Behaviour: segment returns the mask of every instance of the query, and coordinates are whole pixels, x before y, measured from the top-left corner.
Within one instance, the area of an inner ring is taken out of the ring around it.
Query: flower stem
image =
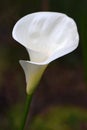
[[[26,100],[25,109],[24,114],[21,125],[20,130],[24,130],[26,123],[27,118],[30,106],[32,98],[32,96],[33,94],[29,95],[27,95]]]

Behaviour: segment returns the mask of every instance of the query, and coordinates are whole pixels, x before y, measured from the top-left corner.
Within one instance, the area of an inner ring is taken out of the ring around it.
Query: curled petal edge
[[[26,79],[26,85],[27,83],[26,91],[28,95],[32,94],[36,88],[36,87],[40,80],[42,76],[42,75],[46,68],[48,64],[40,65],[34,64],[28,61],[21,60],[19,61],[25,73]]]

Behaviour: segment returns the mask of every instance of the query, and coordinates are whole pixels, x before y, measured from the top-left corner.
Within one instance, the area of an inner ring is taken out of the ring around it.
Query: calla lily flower
[[[20,63],[23,68],[25,73],[27,86],[26,88],[27,94],[31,94],[34,90],[35,89],[37,84],[41,78],[44,71],[49,63],[56,59],[69,53],[76,49],[78,45],[79,37],[76,24],[74,20],[66,15],[62,13],[52,12],[36,12],[38,13],[33,13],[25,16],[18,21],[15,25],[13,29],[12,35],[15,40],[25,47],[29,54],[30,60],[31,61],[27,61],[21,60]]]

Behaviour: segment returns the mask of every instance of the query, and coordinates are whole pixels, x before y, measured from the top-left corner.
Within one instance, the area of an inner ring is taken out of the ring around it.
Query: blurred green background
[[[26,126],[26,130],[87,130],[87,35],[87,28],[86,30],[87,24],[87,0],[14,0],[16,1],[8,0],[1,0],[0,5],[0,130],[18,130],[20,125],[25,103],[26,95],[25,89],[26,85],[25,80],[24,73],[21,67],[18,62],[21,59],[28,59],[28,55],[24,47],[20,45],[12,39],[12,30],[14,25],[18,19],[27,14],[39,11],[53,11],[65,13],[76,21],[80,37],[80,43],[78,48],[74,52],[67,55],[51,63],[45,72],[39,85],[32,100],[31,107],[28,119]]]

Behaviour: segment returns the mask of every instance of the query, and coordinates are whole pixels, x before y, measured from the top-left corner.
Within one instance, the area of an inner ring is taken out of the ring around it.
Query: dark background
[[[33,98],[31,106],[29,118],[29,122],[33,121],[33,117],[35,117],[41,113],[45,113],[45,111],[49,111],[49,108],[56,106],[58,107],[61,106],[64,110],[65,106],[71,106],[76,108],[74,109],[80,109],[78,108],[86,109],[87,107],[87,28],[86,30],[87,24],[87,0],[31,0],[14,0],[16,1],[8,0],[1,0],[0,5],[0,129],[3,130],[14,130],[18,128],[19,128],[21,120],[21,116],[23,112],[26,96],[26,92],[25,90],[26,85],[25,80],[24,73],[18,61],[21,59],[28,59],[28,55],[24,47],[17,43],[12,38],[12,30],[15,23],[22,17],[27,14],[40,11],[48,11],[59,12],[64,13],[71,17],[76,21],[80,37],[80,41],[79,46],[75,51],[63,57],[58,59],[50,64],[45,72]],[[39,125],[38,128],[30,129],[33,130],[39,130]],[[49,129],[48,127],[44,129],[51,130],[56,130],[54,129]],[[87,127],[85,128],[82,127],[82,130],[87,130]],[[40,130],[44,130],[42,124]],[[34,124],[37,126],[38,123]],[[75,129],[74,127],[73,130]]]

